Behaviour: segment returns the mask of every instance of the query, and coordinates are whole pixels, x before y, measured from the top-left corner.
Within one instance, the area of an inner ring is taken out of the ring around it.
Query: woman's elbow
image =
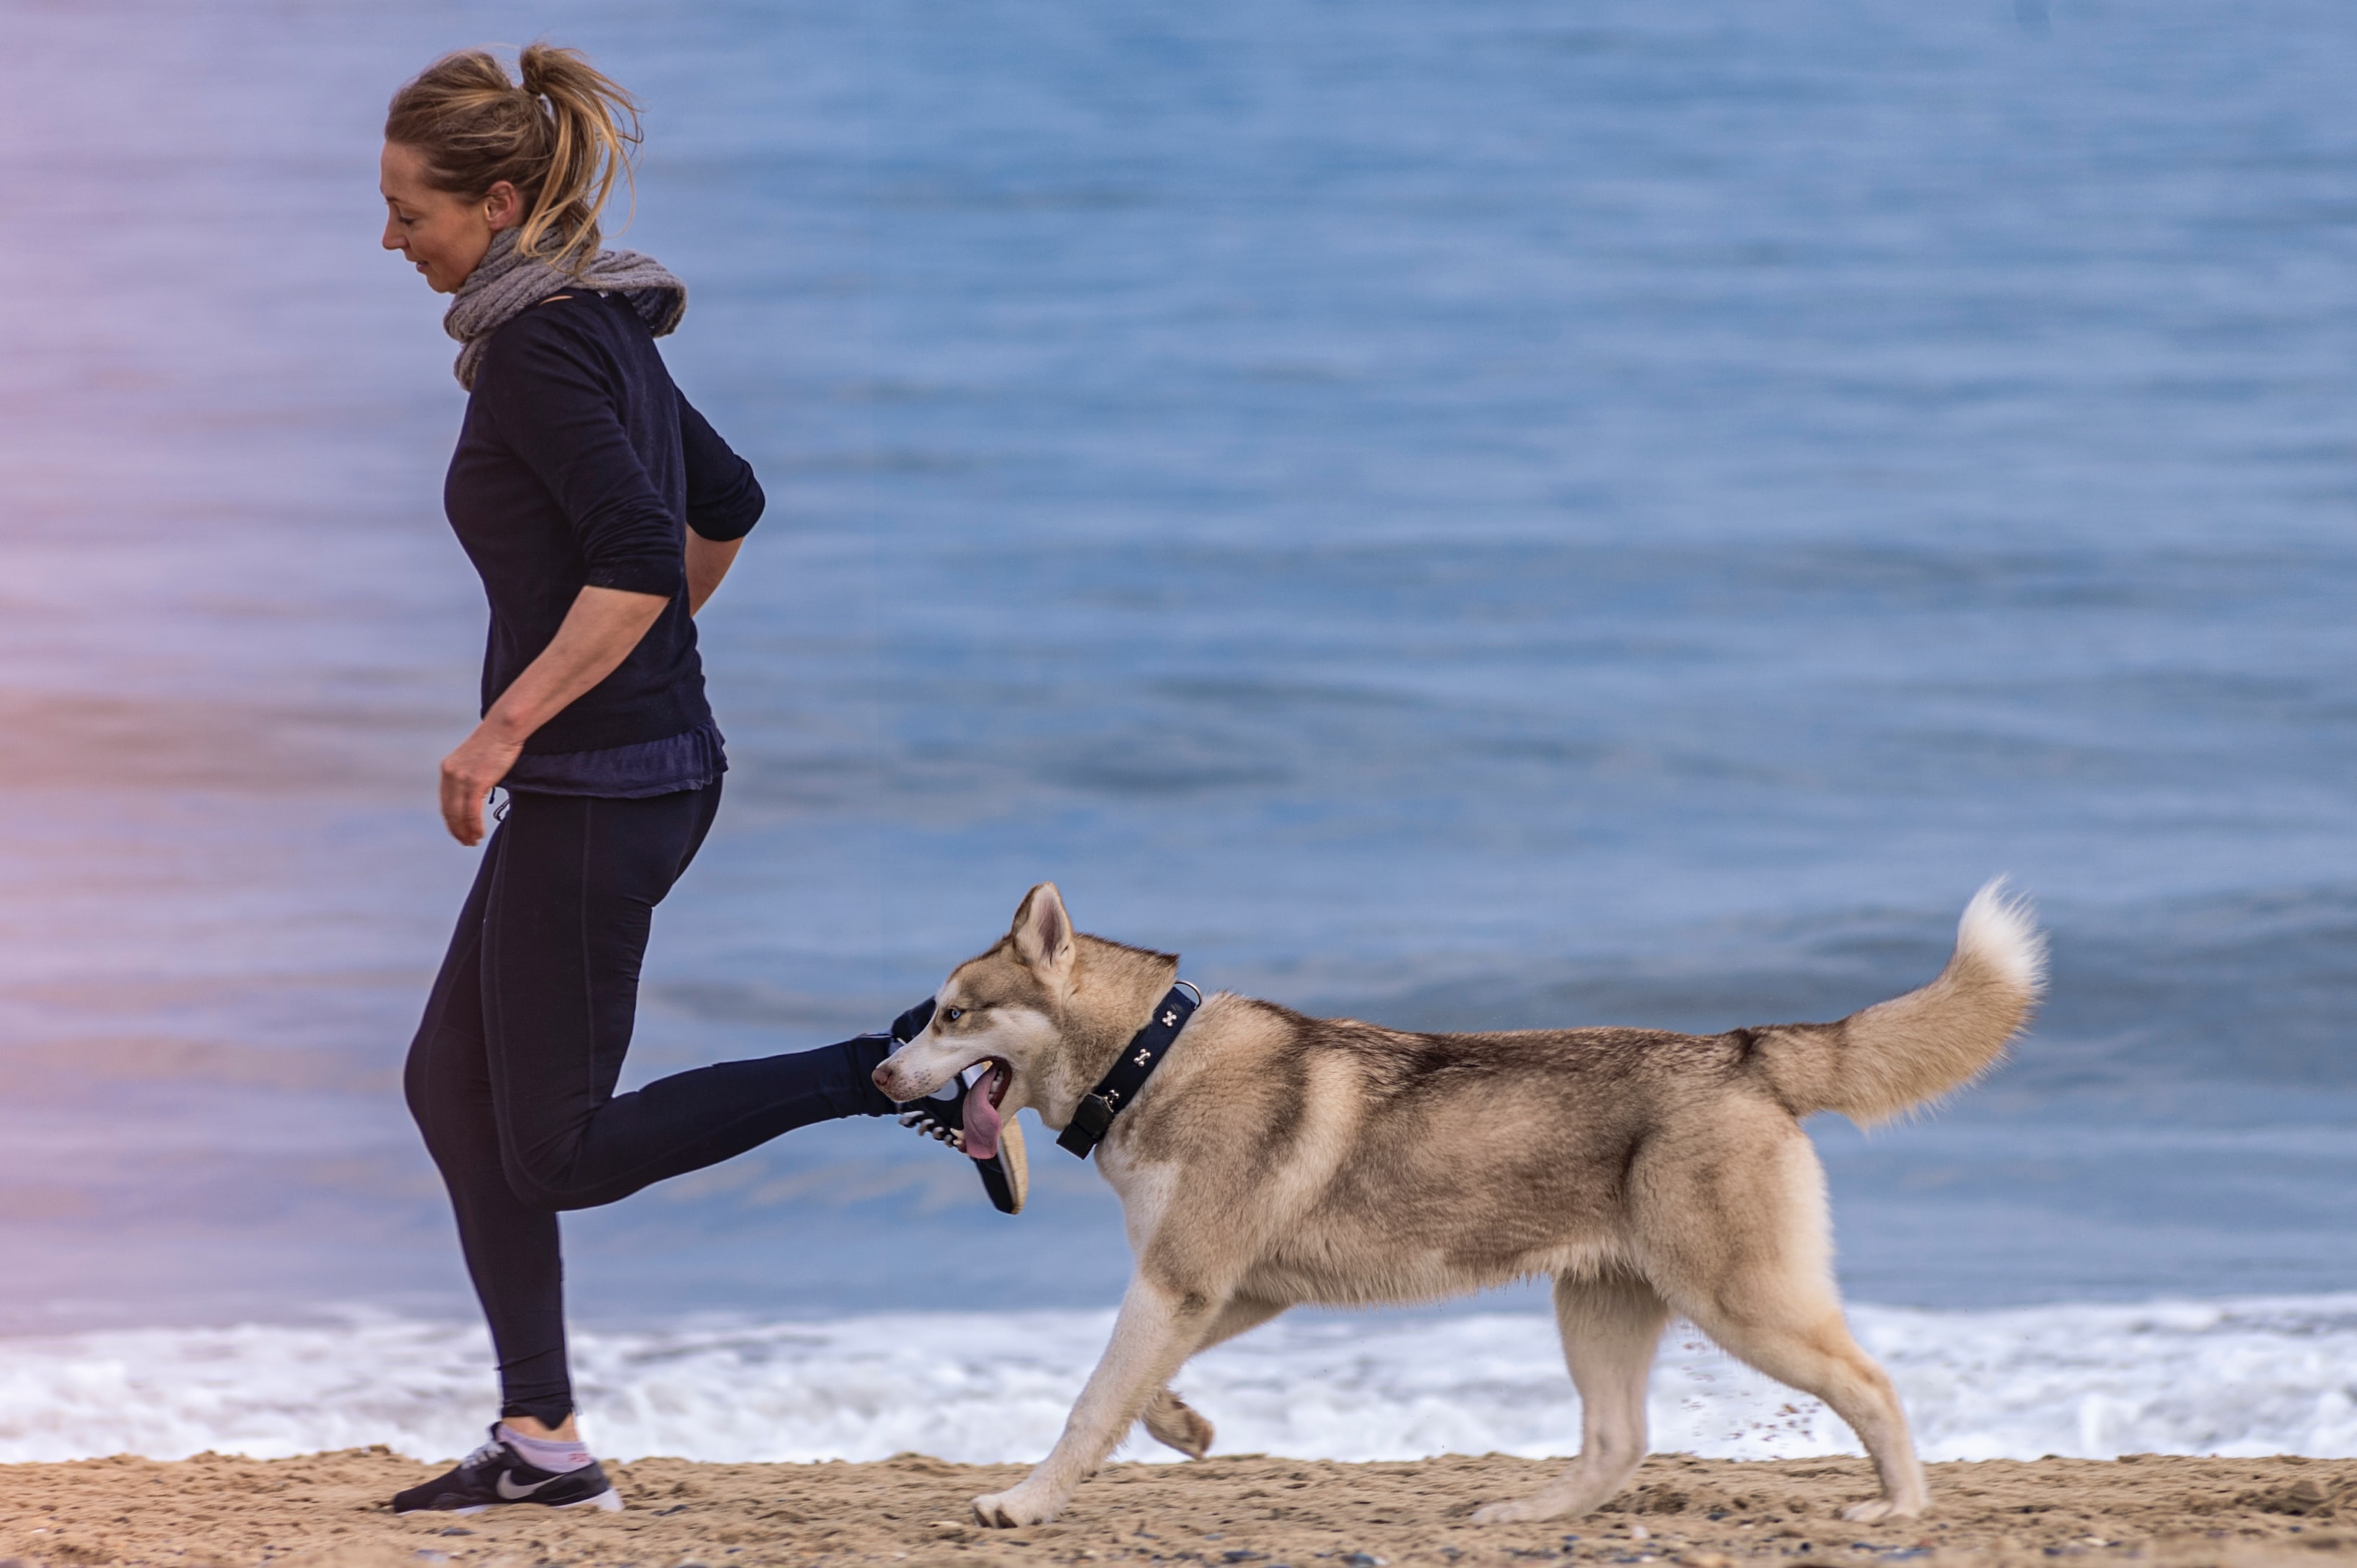
[[[676,550],[659,557],[637,557],[592,563],[584,578],[585,588],[603,589],[651,601],[648,606],[631,607],[643,609],[650,621],[686,586],[685,564]]]

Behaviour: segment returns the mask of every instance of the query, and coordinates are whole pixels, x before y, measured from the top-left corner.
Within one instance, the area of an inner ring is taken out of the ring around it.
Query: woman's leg
[[[520,1200],[505,1177],[482,1025],[480,966],[482,916],[502,847],[502,833],[493,832],[407,1058],[404,1083],[408,1103],[451,1197],[466,1263],[492,1334],[503,1391],[503,1416],[529,1417],[554,1430],[566,1421],[573,1403],[566,1369],[558,1223],[555,1214]]]
[[[411,1108],[450,1194],[470,1275],[491,1330],[503,1388],[502,1413],[561,1430],[574,1406],[567,1371],[558,1208],[589,1206],[563,1183],[568,1169],[595,1171],[600,1159],[640,1172],[590,1197],[607,1202],[657,1178],[717,1161],[806,1122],[891,1109],[867,1078],[882,1050],[868,1040],[677,1075],[634,1095],[608,1098],[628,1044],[649,914],[700,844],[716,804],[716,788],[640,802],[520,796],[490,841],[409,1056],[404,1085]],[[525,1147],[554,1163],[538,1177],[513,1151]],[[486,968],[487,950],[503,955],[497,980]],[[511,1023],[503,1033],[487,1026],[492,1015]]]
[[[869,1078],[889,1042],[855,1040],[808,1051],[691,1069],[620,1096],[612,1093],[631,1038],[640,972],[653,910],[692,859],[710,825],[721,792],[715,787],[639,800],[518,795],[501,828],[482,921],[483,1006],[491,1087],[508,1183],[526,1203],[554,1210],[609,1204],[653,1182],[725,1160],[796,1127],[845,1116],[889,1114],[895,1107]]]

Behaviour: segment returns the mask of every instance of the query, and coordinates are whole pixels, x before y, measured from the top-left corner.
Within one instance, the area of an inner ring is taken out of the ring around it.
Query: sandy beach
[[[1848,1564],[1885,1557],[2029,1565],[2056,1556],[2174,1563],[2357,1563],[2357,1460],[2131,1457],[2114,1462],[2041,1459],[1932,1466],[1933,1514],[1892,1527],[1849,1526],[1836,1509],[1871,1489],[1862,1459],[1746,1462],[1655,1456],[1630,1492],[1598,1515],[1545,1525],[1476,1527],[1466,1517],[1477,1503],[1530,1489],[1555,1464],[1492,1455],[1362,1466],[1239,1455],[1183,1465],[1114,1464],[1084,1487],[1058,1523],[1014,1531],[974,1528],[966,1499],[1018,1477],[1023,1467],[960,1466],[910,1454],[872,1464],[719,1465],[656,1458],[614,1468],[630,1505],[620,1514],[522,1510],[470,1518],[391,1515],[383,1498],[430,1472],[379,1448],[265,1462],[210,1455],[169,1464],[129,1458],[0,1468],[1,1568],[88,1568],[114,1563],[230,1568],[251,1564],[491,1565],[500,1568],[905,1563],[910,1568],[999,1568],[1092,1563],[1236,1564],[1240,1568],[1370,1568],[1422,1563],[1656,1563],[1721,1568],[1747,1560]]]

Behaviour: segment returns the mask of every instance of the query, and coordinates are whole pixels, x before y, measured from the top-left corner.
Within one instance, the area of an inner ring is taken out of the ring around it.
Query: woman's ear
[[[482,209],[490,228],[495,233],[520,224],[523,217],[523,204],[516,187],[511,182],[503,180],[494,183],[484,197]]]

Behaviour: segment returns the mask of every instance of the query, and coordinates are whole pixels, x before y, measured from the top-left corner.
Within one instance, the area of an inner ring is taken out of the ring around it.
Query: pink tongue
[[[978,1161],[992,1158],[996,1153],[1001,1119],[997,1107],[992,1103],[989,1091],[1000,1070],[994,1067],[968,1090],[964,1102],[963,1152]]]

